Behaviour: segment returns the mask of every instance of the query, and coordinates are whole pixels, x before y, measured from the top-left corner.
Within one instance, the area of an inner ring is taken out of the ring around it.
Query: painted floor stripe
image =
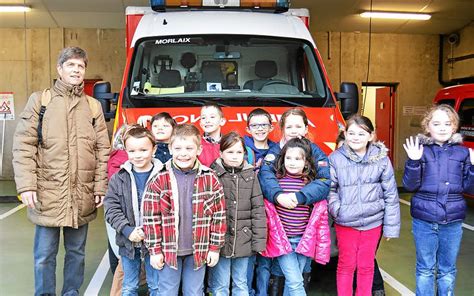
[[[399,202],[406,205],[410,206],[412,204],[410,202],[403,199],[399,199]]]
[[[467,229],[471,231],[474,231],[474,226],[464,223],[462,223],[462,226]],[[400,203],[410,206],[411,204],[411,203],[405,200],[401,199],[400,198]]]
[[[403,296],[413,296],[416,294],[413,292],[389,274],[383,270],[384,269],[379,268],[384,281],[396,290]]]
[[[462,226],[467,229],[471,231],[474,231],[474,226],[468,225],[470,224],[463,223]]]
[[[18,211],[25,207],[25,206],[26,205],[22,204],[18,206],[1,215],[0,216],[0,220],[2,220],[13,214]]]
[[[100,290],[104,282],[110,267],[108,257],[108,251],[106,251],[101,261],[86,290],[84,293],[85,296],[94,296],[99,295]]]

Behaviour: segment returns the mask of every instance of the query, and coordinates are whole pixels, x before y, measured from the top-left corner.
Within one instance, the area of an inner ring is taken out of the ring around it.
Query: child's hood
[[[227,173],[226,169],[224,167],[222,158],[217,158],[211,165],[211,167],[216,173],[218,177],[220,177],[226,173]],[[241,170],[242,173],[246,171],[250,171],[253,175],[254,170],[254,166],[250,164],[245,160],[243,166]]]
[[[370,144],[367,150],[367,152],[362,158],[358,155],[346,144],[345,144],[337,150],[346,157],[351,160],[355,162],[374,163],[388,156],[388,149],[383,142],[378,141]]]
[[[152,158],[153,167],[152,170],[151,175],[154,175],[161,171],[163,167],[163,163],[159,160],[155,158]],[[124,169],[127,173],[132,174],[134,173],[132,171],[133,167],[132,163],[128,160],[120,166],[123,170]]]
[[[435,140],[431,137],[421,133],[416,136],[419,140],[421,145],[431,145],[435,144]],[[447,142],[448,144],[453,145],[458,144],[462,144],[463,142],[463,138],[461,134],[459,133],[454,133],[451,137]]]
[[[250,136],[246,135],[244,137],[244,141],[245,145],[249,147],[251,149],[256,152],[260,151],[259,150],[255,145],[254,139]],[[269,149],[278,144],[268,139],[267,141]]]
[[[204,165],[197,159],[193,169],[196,169],[197,171],[197,175],[200,175],[211,170],[213,170],[212,169]],[[177,169],[174,164],[172,159],[171,159],[164,163],[162,167],[161,172],[172,172],[173,169]]]
[[[156,142],[156,146],[157,150],[162,149],[169,149],[169,143],[161,142]]]

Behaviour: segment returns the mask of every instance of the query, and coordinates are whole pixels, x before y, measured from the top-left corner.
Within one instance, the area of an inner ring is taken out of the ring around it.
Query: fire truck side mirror
[[[359,95],[357,84],[350,82],[342,82],[340,86],[340,92],[335,94],[338,101],[340,101],[340,109],[344,119],[348,118],[352,115],[358,112],[359,102],[359,98],[358,93]]]
[[[106,121],[109,121],[115,117],[115,109],[111,111],[111,105],[116,105],[118,100],[118,93],[111,93],[111,87],[110,82],[103,81],[99,81],[94,84],[93,91],[93,97],[97,99],[100,103],[103,111],[104,116]]]

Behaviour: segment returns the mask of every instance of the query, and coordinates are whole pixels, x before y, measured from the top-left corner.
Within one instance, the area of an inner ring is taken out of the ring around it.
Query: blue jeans
[[[163,296],[177,296],[179,291],[179,287],[182,280],[182,295],[191,296],[202,296],[204,292],[204,281],[206,266],[202,266],[198,270],[194,270],[194,262],[193,255],[186,256],[177,256],[177,269],[171,268],[166,263],[162,270],[158,271],[159,276],[158,291],[158,295]]]
[[[307,261],[305,266],[303,270],[303,273],[311,273],[312,271],[312,259],[308,257],[307,256]]]
[[[138,295],[139,283],[140,279],[141,263],[141,248],[135,248],[135,258],[132,260],[125,256],[121,256],[122,264],[124,275],[122,286],[122,296]],[[144,259],[145,268],[147,284],[150,296],[154,296],[158,295],[158,270],[154,269],[150,264],[150,258],[148,254],[147,254]]]
[[[277,261],[274,261],[272,265],[271,263],[271,274],[277,276],[284,276],[282,271]],[[312,259],[308,257],[306,257],[307,259],[307,261],[304,268],[303,269],[303,273],[311,273],[312,271]]]
[[[456,271],[456,261],[459,250],[462,237],[462,221],[445,224],[432,223],[413,218],[412,224],[416,250],[416,295],[435,295],[434,282],[436,273],[437,289],[438,295],[454,295]]]
[[[277,260],[275,260],[271,265],[271,274],[275,276],[281,277],[285,277],[284,276],[283,272]],[[308,257],[306,257],[306,263],[303,269],[302,273],[311,273],[312,269],[311,265],[312,263],[312,259]],[[289,295],[289,292],[287,284],[285,284],[284,291],[284,295]],[[261,296],[265,295],[266,296],[268,294],[262,294]]]
[[[256,266],[255,270],[256,280],[256,288],[253,295],[260,296],[268,296],[268,288],[270,277],[270,271],[272,266],[272,262],[273,262],[272,258],[268,258],[257,254],[256,257]]]
[[[290,237],[289,240],[291,244],[293,251],[289,254],[283,255],[276,258],[277,259],[282,272],[285,277],[285,291],[284,295],[298,296],[302,295],[306,296],[303,283],[303,278],[302,274],[307,263],[309,257],[294,252],[298,244],[301,239],[301,235],[296,237]]]
[[[61,227],[47,227],[36,225],[34,244],[34,262],[35,284],[35,295],[47,294],[56,295],[56,258],[59,246],[60,234]],[[61,294],[69,296],[79,295],[79,291],[84,279],[84,272],[85,246],[87,237],[88,223],[76,229],[68,227],[63,227],[63,231],[65,254],[63,274],[64,280],[63,286]]]
[[[216,266],[209,268],[209,277],[208,281],[210,290],[213,296],[226,296],[230,295],[229,287],[231,278],[232,278],[232,296],[248,296],[247,276],[247,272],[249,257],[231,258],[220,257]]]
[[[255,291],[253,288],[253,282],[255,270],[256,262],[257,259],[256,258],[257,255],[253,255],[249,257],[247,271],[247,283],[249,296],[255,296]]]
[[[271,275],[280,277],[284,277],[283,271],[281,269],[278,260],[274,260],[271,265]]]

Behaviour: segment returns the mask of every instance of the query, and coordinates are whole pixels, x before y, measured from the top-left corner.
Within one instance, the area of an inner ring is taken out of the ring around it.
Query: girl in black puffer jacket
[[[260,186],[253,167],[244,160],[245,146],[243,138],[234,131],[221,137],[220,147],[221,155],[211,166],[216,172],[223,186],[226,204],[227,229],[224,246],[221,250],[219,261],[217,265],[209,269],[209,287],[212,295],[229,295],[230,280],[232,277],[232,294],[248,293],[247,278],[247,270],[249,257],[265,249],[267,236],[266,221],[263,198]]]

